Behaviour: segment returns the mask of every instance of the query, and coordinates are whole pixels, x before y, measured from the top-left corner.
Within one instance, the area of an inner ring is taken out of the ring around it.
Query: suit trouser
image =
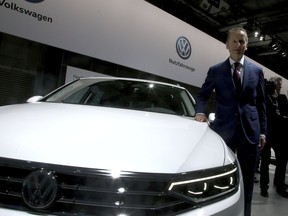
[[[237,128],[232,140],[226,143],[237,156],[241,168],[243,179],[244,186],[245,208],[245,216],[250,216],[251,214],[251,206],[253,193],[255,172],[257,165],[257,161],[259,152],[259,148],[258,144],[253,144],[249,143],[244,135],[242,128],[238,125],[237,124]]]
[[[276,159],[276,167],[274,175],[274,184],[278,191],[285,191],[285,182],[286,168],[288,157],[288,148],[286,142],[284,141],[286,137],[286,127],[285,122],[278,121],[280,122],[275,122],[275,125],[271,125],[268,129],[267,142],[261,152],[261,156],[260,179],[260,186],[261,190],[267,190],[269,187],[269,167],[271,155],[271,147],[274,150]],[[279,127],[274,126],[279,124]]]
[[[276,167],[274,177],[274,184],[276,187],[277,191],[281,192],[286,190],[285,185],[286,168],[288,159],[288,153],[286,148],[283,148],[279,147],[275,149],[276,163]]]
[[[261,151],[260,156],[261,156],[260,171],[260,187],[262,191],[267,191],[269,187],[270,180],[269,173],[269,166],[271,162],[271,144],[268,139],[267,142],[264,147]]]

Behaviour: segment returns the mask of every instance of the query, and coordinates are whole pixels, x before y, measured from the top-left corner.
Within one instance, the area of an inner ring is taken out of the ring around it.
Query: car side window
[[[68,97],[62,100],[63,103],[80,104],[83,104],[85,97],[87,94],[89,90],[89,87],[85,87],[75,92]]]

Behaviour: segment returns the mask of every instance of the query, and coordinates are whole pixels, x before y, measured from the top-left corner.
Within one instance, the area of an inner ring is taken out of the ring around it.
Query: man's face
[[[228,49],[230,53],[230,57],[235,61],[239,61],[242,57],[247,49],[247,36],[244,31],[238,30],[230,33],[230,35],[227,40],[226,44],[226,48]]]

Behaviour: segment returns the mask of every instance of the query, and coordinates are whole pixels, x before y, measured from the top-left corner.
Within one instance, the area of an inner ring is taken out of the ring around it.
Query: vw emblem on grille
[[[182,36],[178,38],[176,42],[176,49],[179,56],[183,59],[188,59],[190,57],[192,50],[189,40],[187,38],[183,36]]]
[[[22,188],[22,196],[24,201],[30,208],[38,210],[42,210],[47,208],[51,206],[54,202],[56,200],[58,188],[57,187],[57,182],[51,171],[39,170],[34,172],[33,172],[29,175],[26,178],[23,183]]]

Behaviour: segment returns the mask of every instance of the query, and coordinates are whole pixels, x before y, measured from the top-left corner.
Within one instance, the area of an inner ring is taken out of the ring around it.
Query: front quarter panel
[[[180,168],[178,172],[183,172],[187,170],[197,170],[205,168],[210,168],[224,165],[226,160],[227,155],[226,152],[226,145],[219,135],[217,134],[212,130],[208,127],[207,127],[205,132],[193,150],[187,158],[187,159]],[[208,124],[206,123],[201,123],[204,124]]]

